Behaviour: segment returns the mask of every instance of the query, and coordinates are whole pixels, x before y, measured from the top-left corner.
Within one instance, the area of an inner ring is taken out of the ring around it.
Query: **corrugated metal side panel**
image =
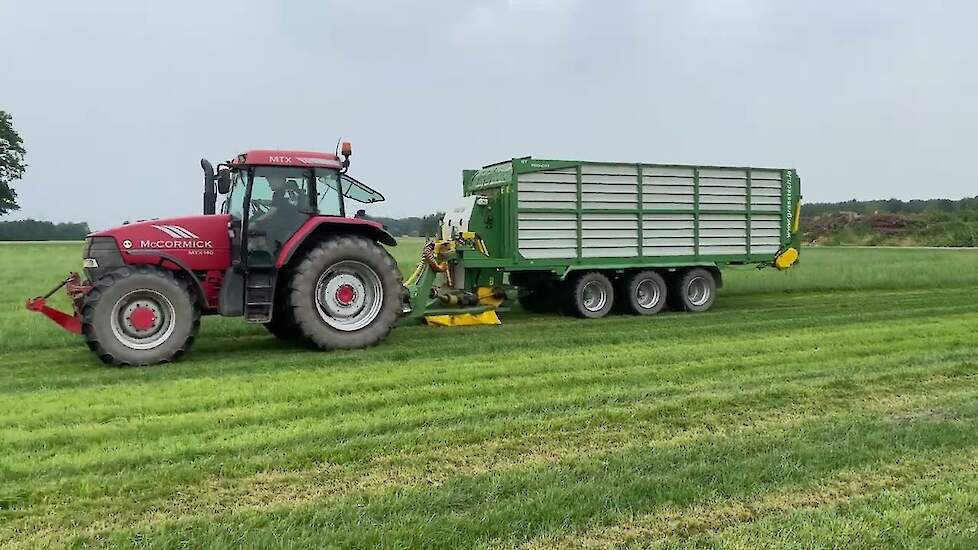
[[[672,167],[642,166],[643,209],[693,209],[695,194],[694,179],[695,173],[692,167]]]
[[[577,257],[577,218],[575,213],[527,213],[518,214],[518,248],[522,257],[530,259],[571,259]]]
[[[638,192],[637,167],[633,166],[584,164],[581,168],[581,206],[585,209],[601,209],[633,211],[638,208]]]
[[[751,254],[775,254],[779,251],[781,244],[781,216],[780,211],[772,214],[755,214],[751,220]]]
[[[574,211],[577,206],[577,180],[576,169],[572,168],[562,169],[518,175],[518,208],[559,209]]]
[[[582,163],[579,167],[556,169],[519,175],[517,184],[518,222],[518,248],[521,256],[528,259],[563,259],[582,258],[611,258],[691,256],[757,257],[777,254],[781,245],[783,171],[760,169]],[[551,212],[525,211],[535,209]]]
[[[693,255],[695,251],[694,226],[695,228],[693,213],[687,214],[647,214],[642,216],[643,230],[643,256],[680,256]]]
[[[583,213],[582,218],[582,238],[581,253],[582,257],[632,257],[638,255],[638,220],[634,214],[592,213]]]
[[[700,254],[733,255],[747,254],[747,221],[746,214],[715,214],[703,213],[700,217],[700,237],[699,242]],[[743,200],[746,201],[746,192]]]
[[[733,210],[746,212],[741,217],[746,220],[748,179],[746,170],[734,169],[715,169],[703,168],[699,172],[700,211],[719,210]],[[701,242],[701,246],[705,246],[711,249],[720,246],[718,253],[701,250],[701,254],[735,254],[746,253],[746,248],[742,251],[726,250],[726,245],[715,245]],[[746,233],[742,233],[740,241],[746,241]]]

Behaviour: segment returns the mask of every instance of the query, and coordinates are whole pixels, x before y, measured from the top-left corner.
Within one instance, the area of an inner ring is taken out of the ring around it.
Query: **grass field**
[[[665,314],[652,318],[611,317],[596,321],[510,313],[498,327],[396,329],[384,344],[369,350],[318,354],[272,340],[262,328],[231,319],[207,318],[192,355],[166,367],[117,369],[102,367],[81,341],[23,309],[23,298],[41,293],[80,262],[79,244],[0,245],[0,547],[96,546],[183,547],[441,547],[886,548],[978,548],[978,251],[812,249],[793,272],[730,270],[714,311],[699,315]],[[417,242],[397,251],[403,270],[413,267]]]

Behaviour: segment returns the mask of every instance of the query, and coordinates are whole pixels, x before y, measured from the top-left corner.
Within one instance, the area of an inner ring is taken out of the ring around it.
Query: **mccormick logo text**
[[[140,240],[140,248],[155,248],[180,249],[213,248],[212,240],[185,240],[181,241],[167,240]]]
[[[210,240],[202,239],[196,234],[183,227],[175,225],[153,225],[153,227],[168,235],[172,239],[144,240],[140,240],[140,248],[149,249],[174,249],[189,250],[191,255],[208,255],[213,254],[213,242]]]

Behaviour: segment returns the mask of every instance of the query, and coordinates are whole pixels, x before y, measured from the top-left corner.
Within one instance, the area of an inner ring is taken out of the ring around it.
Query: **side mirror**
[[[229,193],[231,188],[231,178],[230,171],[227,167],[218,168],[217,176],[216,176],[218,192],[223,195]]]

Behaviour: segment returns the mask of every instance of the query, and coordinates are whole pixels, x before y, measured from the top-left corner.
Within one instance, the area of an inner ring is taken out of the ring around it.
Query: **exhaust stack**
[[[215,187],[215,174],[213,166],[208,160],[201,158],[200,163],[204,173],[203,215],[212,215],[216,213],[216,201],[217,197]]]

